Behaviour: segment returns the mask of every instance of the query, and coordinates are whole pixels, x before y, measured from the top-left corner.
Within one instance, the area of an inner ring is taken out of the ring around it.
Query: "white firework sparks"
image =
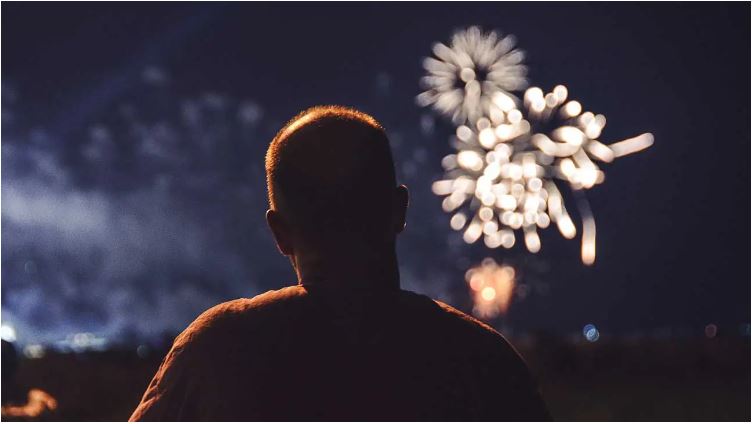
[[[514,48],[516,40],[512,34],[502,38],[494,31],[483,33],[479,27],[473,26],[453,34],[450,46],[437,42],[433,47],[434,57],[425,58],[423,65],[428,74],[420,80],[425,91],[417,96],[417,103],[422,106],[433,106],[435,110],[449,117],[457,124],[476,121],[483,116],[488,116],[509,110],[514,107],[514,103],[504,111],[493,101],[494,95],[501,94],[514,100],[513,92],[524,90],[527,86],[526,74],[528,69],[522,64],[524,57],[523,51]]]
[[[546,95],[539,87],[529,88],[525,93],[522,109],[513,108],[495,116],[479,118],[473,126],[464,125],[458,126],[454,144],[458,152],[444,158],[442,164],[446,171],[446,178],[433,184],[434,193],[445,197],[442,204],[444,210],[453,213],[450,224],[454,230],[464,230],[463,239],[469,244],[483,238],[488,248],[504,247],[509,248],[515,244],[515,230],[522,230],[526,247],[534,254],[542,248],[537,230],[547,228],[553,221],[566,239],[575,237],[577,230],[565,207],[564,200],[554,180],[566,182],[577,196],[583,231],[581,254],[583,263],[590,265],[595,261],[595,222],[586,199],[580,192],[602,182],[605,176],[594,161],[610,162],[619,157],[647,148],[653,143],[653,136],[649,133],[609,145],[597,141],[606,123],[605,116],[583,111],[579,102],[568,99],[567,87],[559,85]],[[506,103],[510,97],[500,92],[493,96],[495,105]]]

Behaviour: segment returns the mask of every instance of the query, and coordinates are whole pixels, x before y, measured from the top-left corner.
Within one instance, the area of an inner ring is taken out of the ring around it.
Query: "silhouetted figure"
[[[438,301],[400,289],[395,243],[397,234],[403,230],[408,202],[407,187],[397,185],[388,140],[382,127],[372,117],[351,109],[331,106],[310,108],[290,121],[271,142],[266,160],[270,207],[266,217],[280,251],[290,259],[300,284],[250,298],[226,302],[203,313],[176,340],[130,420],[548,420],[549,416],[522,359],[503,337],[488,326]]]
[[[11,342],[2,339],[1,347],[2,371],[2,406],[0,410],[2,421],[44,421],[56,419],[57,401],[50,395],[43,390],[34,388],[27,390],[19,385],[15,378],[18,368],[18,357],[15,348]]]

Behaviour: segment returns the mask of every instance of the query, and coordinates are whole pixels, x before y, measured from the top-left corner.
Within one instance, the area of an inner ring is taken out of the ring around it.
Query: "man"
[[[521,358],[502,336],[482,323],[442,303],[401,289],[395,248],[396,236],[404,229],[409,191],[397,184],[388,140],[383,128],[374,118],[355,110],[337,106],[323,106],[304,111],[283,127],[268,147],[266,166],[270,207],[266,216],[280,252],[289,258],[298,276],[298,285],[264,293],[254,298],[229,301],[206,311],[177,338],[130,420],[546,420],[549,416]]]

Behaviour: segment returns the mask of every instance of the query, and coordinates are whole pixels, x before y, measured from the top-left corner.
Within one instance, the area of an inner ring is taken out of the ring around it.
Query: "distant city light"
[[[24,355],[28,358],[34,359],[38,359],[44,357],[46,353],[46,349],[42,345],[38,344],[31,344],[24,347],[23,351]]]
[[[108,342],[107,338],[86,332],[84,333],[79,333],[68,335],[64,340],[57,342],[57,347],[61,350],[66,351],[71,350],[75,352],[81,352],[93,350],[94,351],[104,351],[108,346]]]
[[[16,340],[16,332],[14,328],[10,325],[6,324],[2,324],[0,327],[0,338],[3,340],[10,342],[15,342]]]
[[[704,331],[706,337],[709,338],[714,338],[716,337],[718,332],[718,326],[712,323],[705,326]]]
[[[582,334],[586,339],[587,341],[591,342],[595,342],[599,340],[600,336],[600,334],[598,330],[595,325],[591,324],[588,324],[584,326]]]

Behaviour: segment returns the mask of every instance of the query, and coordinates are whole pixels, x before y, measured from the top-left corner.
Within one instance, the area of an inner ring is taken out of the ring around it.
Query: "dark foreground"
[[[751,421],[751,362],[750,339],[654,340],[615,341],[603,340],[588,345],[584,342],[572,343],[552,338],[511,340],[524,356],[541,383],[544,397],[555,420],[654,420]],[[75,421],[122,421],[128,418],[162,359],[165,352],[137,355],[134,348],[96,353],[70,354],[48,353],[41,359],[27,359],[22,362],[18,377],[20,383],[45,390],[57,398],[59,406],[57,419]]]

